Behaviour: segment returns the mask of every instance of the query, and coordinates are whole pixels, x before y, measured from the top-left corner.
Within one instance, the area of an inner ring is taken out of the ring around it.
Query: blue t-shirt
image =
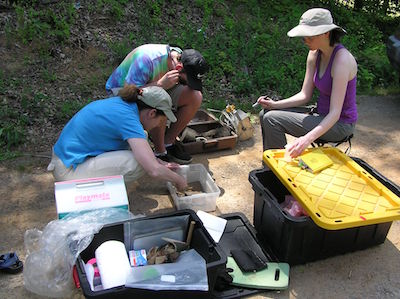
[[[132,138],[139,138],[148,139],[140,120],[138,106],[134,103],[128,103],[124,101],[119,97],[113,97],[107,99],[95,101],[82,108],[67,124],[62,131],[59,138],[54,147],[54,152],[63,162],[66,167],[72,166],[75,168],[79,164],[85,161],[87,157],[100,155],[105,152],[130,149],[127,139]]]

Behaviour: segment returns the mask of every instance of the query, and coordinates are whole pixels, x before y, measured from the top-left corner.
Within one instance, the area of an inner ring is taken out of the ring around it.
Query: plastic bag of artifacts
[[[307,212],[294,197],[290,195],[286,195],[285,198],[285,200],[281,203],[280,204],[281,207],[285,212],[294,217],[297,217],[308,216],[308,214]]]
[[[95,233],[99,232],[104,225],[116,222],[138,218],[127,210],[115,208],[108,208],[95,210],[84,213],[78,213],[70,214],[63,219],[50,221],[43,230],[33,229],[27,230],[24,236],[24,240],[26,252],[26,258],[24,270],[24,284],[27,290],[42,296],[51,297],[70,297],[75,289],[73,282],[72,270],[76,260],[79,255],[91,242]]]

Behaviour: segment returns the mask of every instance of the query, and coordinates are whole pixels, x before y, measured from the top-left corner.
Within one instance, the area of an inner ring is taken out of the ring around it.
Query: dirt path
[[[293,267],[290,274],[290,286],[288,290],[280,292],[268,292],[258,297],[290,298],[400,298],[400,292],[400,250],[400,221],[395,221],[392,226],[385,243],[377,247],[316,262]],[[23,261],[25,258],[23,241],[25,231],[34,227],[41,229],[50,221],[56,218],[53,181],[52,177],[44,171],[49,159],[37,157],[25,157],[0,164],[0,195],[1,207],[0,227],[2,234],[2,241],[0,245],[0,253],[16,251]],[[358,100],[360,118],[353,142],[351,155],[362,159],[395,183],[400,185],[400,104],[400,97],[366,97],[360,96]],[[217,210],[215,214],[235,212],[239,211],[245,214],[252,223],[253,216],[253,202],[254,192],[248,180],[248,175],[251,170],[261,167],[262,150],[260,129],[257,124],[255,139],[238,144],[234,150],[223,151],[202,155],[196,155],[193,163],[203,163],[211,172],[222,192],[217,201]],[[166,187],[162,184],[154,186],[149,179],[145,178],[127,187],[131,210],[135,213],[147,214],[174,211]],[[23,275],[8,275],[0,273],[0,298],[41,298],[25,290],[23,286]],[[74,298],[83,298],[80,292]]]

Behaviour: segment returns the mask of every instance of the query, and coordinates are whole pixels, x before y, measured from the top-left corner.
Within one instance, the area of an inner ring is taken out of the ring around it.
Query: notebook
[[[307,152],[299,157],[299,166],[313,173],[316,173],[321,171],[333,165],[333,161],[320,149],[315,149]]]

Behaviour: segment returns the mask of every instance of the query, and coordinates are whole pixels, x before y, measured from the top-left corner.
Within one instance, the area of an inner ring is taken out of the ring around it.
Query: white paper
[[[287,148],[289,144],[286,144],[285,147],[284,157],[283,159],[284,161],[289,163],[290,161],[291,163],[292,159]]]
[[[161,275],[161,281],[173,283],[175,283],[176,280],[174,275]]]
[[[220,240],[224,231],[227,221],[227,220],[199,210],[197,213],[198,216],[203,223],[204,226],[216,243],[218,243]]]

